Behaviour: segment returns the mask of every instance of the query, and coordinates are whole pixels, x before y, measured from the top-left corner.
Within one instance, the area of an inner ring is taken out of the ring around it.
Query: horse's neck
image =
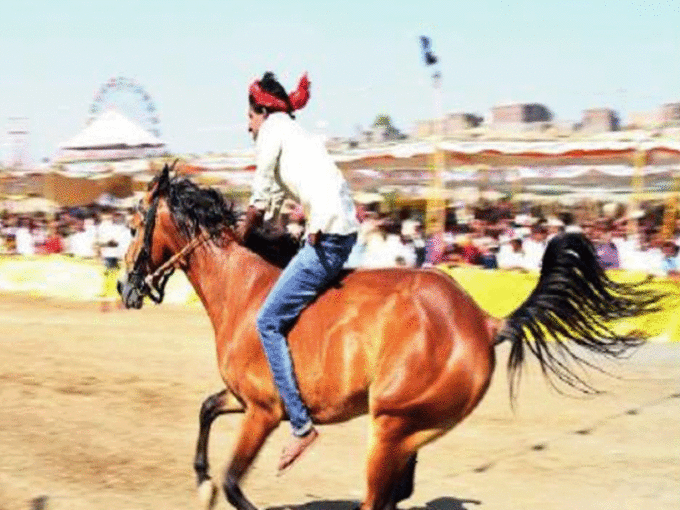
[[[258,305],[264,295],[263,291],[271,286],[279,270],[265,263],[256,255],[234,242],[230,242],[223,249],[212,243],[207,243],[196,249],[191,255],[190,264],[185,273],[206,310],[216,333],[222,329],[224,321],[243,315],[246,308]]]

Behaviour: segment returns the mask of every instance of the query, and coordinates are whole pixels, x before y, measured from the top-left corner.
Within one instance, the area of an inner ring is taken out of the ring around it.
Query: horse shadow
[[[267,510],[356,510],[360,507],[360,502],[347,500],[320,500],[310,502],[300,505],[285,505],[267,508]],[[450,497],[443,497],[432,500],[426,503],[425,507],[411,507],[407,509],[403,506],[404,510],[473,510],[473,505],[477,506],[482,504],[480,500],[461,499]]]

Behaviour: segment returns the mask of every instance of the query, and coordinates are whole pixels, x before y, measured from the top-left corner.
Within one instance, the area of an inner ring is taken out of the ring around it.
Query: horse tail
[[[611,330],[610,321],[658,311],[662,294],[643,288],[643,282],[631,283],[620,283],[610,280],[600,265],[593,245],[582,234],[563,234],[552,239],[547,246],[538,283],[527,299],[505,319],[496,336],[496,345],[506,340],[511,343],[508,365],[511,400],[515,400],[526,348],[538,359],[544,375],[555,388],[558,381],[587,394],[599,393],[580,375],[585,367],[598,368],[573,349],[573,345],[613,358],[622,358],[645,340],[645,335],[638,331],[620,335]]]

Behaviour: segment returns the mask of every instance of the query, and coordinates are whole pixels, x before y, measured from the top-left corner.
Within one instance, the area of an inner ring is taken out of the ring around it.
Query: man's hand
[[[254,206],[249,206],[244,219],[236,228],[235,234],[239,243],[244,244],[253,228],[259,226],[262,222],[264,215],[265,214]]]
[[[310,233],[308,236],[308,241],[311,246],[313,246],[317,244],[319,237],[319,232],[313,232],[315,233]]]

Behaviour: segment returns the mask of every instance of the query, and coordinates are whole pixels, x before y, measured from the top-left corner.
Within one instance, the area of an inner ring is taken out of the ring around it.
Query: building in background
[[[620,121],[618,115],[614,110],[607,108],[592,108],[584,111],[580,128],[581,131],[587,133],[597,133],[615,131],[620,130]]]
[[[668,103],[661,105],[658,109],[645,112],[637,112],[631,113],[630,118],[629,127],[633,128],[644,129],[675,128],[680,127],[680,103],[677,102],[673,103]]]
[[[425,138],[437,135],[441,135],[445,137],[454,136],[462,134],[469,130],[480,126],[484,118],[472,113],[452,113],[446,115],[443,121],[436,119],[425,120],[417,122],[415,130],[415,137],[420,138]]]
[[[680,103],[668,103],[661,106],[659,121],[662,127],[675,127],[680,126]]]
[[[511,104],[499,105],[492,107],[492,125],[502,127],[520,126],[539,123],[550,123],[553,119],[553,114],[546,106],[536,103],[519,103]]]

